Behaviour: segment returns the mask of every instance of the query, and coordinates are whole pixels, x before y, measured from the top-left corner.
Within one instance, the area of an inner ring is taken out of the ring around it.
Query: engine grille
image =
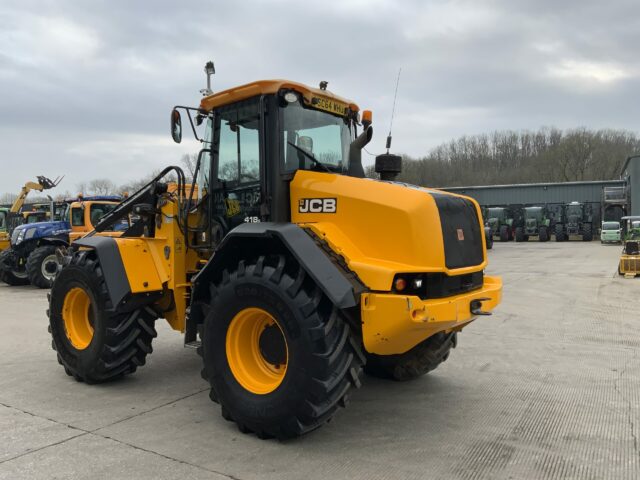
[[[484,261],[481,225],[475,205],[471,201],[464,198],[436,193],[431,193],[439,211],[444,244],[445,262],[447,269],[453,269],[480,265]]]

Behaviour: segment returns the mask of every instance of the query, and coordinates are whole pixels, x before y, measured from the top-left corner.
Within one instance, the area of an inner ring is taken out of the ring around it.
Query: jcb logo
[[[299,200],[299,213],[336,213],[337,209],[337,198],[304,198]]]

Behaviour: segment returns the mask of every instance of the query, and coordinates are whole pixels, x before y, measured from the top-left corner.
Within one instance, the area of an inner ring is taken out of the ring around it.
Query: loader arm
[[[18,213],[23,206],[27,196],[31,191],[35,190],[40,192],[43,190],[43,186],[38,183],[34,182],[27,182],[22,188],[18,196],[11,206],[10,209],[10,213]]]
[[[9,213],[19,213],[22,208],[29,193],[34,190],[41,192],[53,188],[59,184],[63,177],[59,177],[54,180],[50,180],[49,178],[42,176],[38,176],[38,182],[27,182],[22,188],[18,196],[10,208]]]

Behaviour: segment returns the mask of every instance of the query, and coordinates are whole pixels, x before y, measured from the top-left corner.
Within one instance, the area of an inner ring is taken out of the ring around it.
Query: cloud
[[[624,67],[611,64],[579,61],[573,60],[563,60],[557,64],[548,66],[548,72],[550,76],[575,82],[575,81],[584,82],[588,84],[595,84],[606,85],[632,76],[632,72]]]

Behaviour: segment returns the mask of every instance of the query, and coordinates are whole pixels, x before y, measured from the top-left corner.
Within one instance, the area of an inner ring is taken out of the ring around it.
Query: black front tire
[[[589,242],[593,240],[593,236],[592,225],[590,224],[585,224],[583,227],[583,241],[587,242],[588,241]]]
[[[435,369],[449,357],[450,351],[457,345],[457,336],[456,332],[447,333],[441,332],[430,337],[404,354],[384,356],[367,354],[367,362],[365,366],[365,372],[372,376],[399,381],[411,380],[421,376]]]
[[[547,242],[549,239],[549,235],[548,231],[546,227],[540,227],[539,232],[539,241],[542,242]]]
[[[12,286],[16,286],[29,285],[30,282],[26,271],[18,271],[13,267],[17,262],[17,255],[10,247],[1,252],[0,253],[0,280]]]
[[[565,240],[565,236],[563,226],[560,224],[556,224],[554,228],[555,234],[555,238],[556,242],[561,242]]]
[[[245,262],[241,261],[234,270],[224,272],[222,278],[211,287],[210,310],[202,330],[202,347],[199,351],[203,358],[204,367],[202,375],[211,385],[210,398],[220,404],[223,418],[235,422],[242,433],[254,432],[261,438],[285,439],[298,436],[318,428],[330,420],[339,408],[346,406],[349,389],[361,386],[362,366],[365,360],[359,341],[354,335],[343,314],[331,302],[297,263],[284,255],[276,255]],[[281,331],[287,348],[286,370],[280,384],[267,393],[257,394],[244,387],[232,372],[227,353],[227,337],[230,325],[239,313],[252,308],[258,308],[273,316]]]
[[[127,313],[110,313],[111,305],[102,269],[91,252],[83,251],[74,254],[69,265],[65,266],[55,279],[50,296],[50,307],[48,313],[50,323],[49,328],[52,338],[52,347],[57,353],[58,361],[64,368],[66,373],[79,381],[90,383],[99,383],[116,379],[133,372],[145,363],[146,356],[152,352],[152,341],[157,335],[154,325],[157,316],[151,308],[146,306]],[[63,311],[65,300],[73,289],[81,289],[88,297],[90,301],[88,316],[91,320],[93,333],[89,344],[83,348],[76,348],[67,332]]]
[[[500,241],[502,242],[506,242],[510,240],[510,236],[509,229],[506,225],[504,225],[500,227],[499,233]]]
[[[57,271],[58,264],[56,256],[56,247],[52,245],[45,245],[35,249],[29,256],[26,263],[26,270],[31,284],[40,288],[51,288]]]
[[[525,237],[523,228],[521,227],[517,227],[515,230],[515,241],[517,242],[521,242],[525,241]]]

